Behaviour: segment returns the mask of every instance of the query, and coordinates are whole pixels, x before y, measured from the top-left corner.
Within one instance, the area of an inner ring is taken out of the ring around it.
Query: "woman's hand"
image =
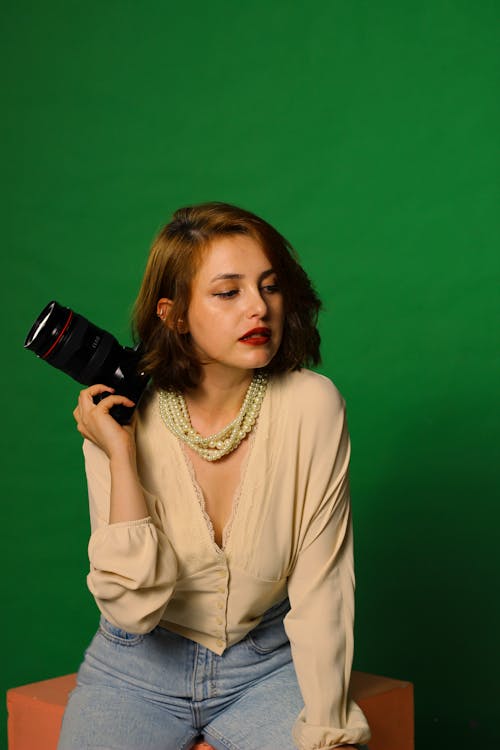
[[[119,403],[130,408],[136,404],[124,396],[114,394],[114,389],[101,384],[96,384],[80,392],[78,403],[73,413],[80,434],[94,443],[105,452],[109,459],[129,454],[135,450],[134,431],[133,425],[121,426],[109,413],[111,408]],[[93,397],[106,392],[111,394],[97,404],[93,402]]]
[[[121,404],[131,408],[135,404],[125,396],[113,395],[113,389],[99,383],[81,391],[77,406],[73,413],[79,432],[103,450],[109,458],[111,483],[109,523],[128,522],[146,518],[149,514],[144,495],[137,473],[135,453],[134,424],[122,427],[108,412],[114,405]],[[93,403],[93,397],[106,392],[111,394],[97,404]]]

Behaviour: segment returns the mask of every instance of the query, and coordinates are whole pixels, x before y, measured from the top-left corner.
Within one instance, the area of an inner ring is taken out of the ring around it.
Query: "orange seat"
[[[56,750],[62,718],[68,695],[76,683],[76,675],[72,674],[11,689],[7,692],[8,722],[8,750]],[[351,687],[353,697],[363,710],[372,729],[372,738],[369,744],[370,750],[414,750],[413,711],[413,687],[411,683],[360,672],[353,672]],[[211,746],[203,741],[194,745],[193,750],[211,750]]]

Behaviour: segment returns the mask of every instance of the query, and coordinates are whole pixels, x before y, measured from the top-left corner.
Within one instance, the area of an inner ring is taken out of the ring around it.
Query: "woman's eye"
[[[213,296],[219,297],[223,299],[230,299],[234,297],[239,294],[239,289],[233,289],[231,290],[216,293],[215,292]],[[271,284],[260,287],[261,293],[269,294],[273,294],[279,291],[279,287],[277,283],[275,284]]]
[[[237,294],[238,290],[235,289],[224,292],[220,292],[213,295],[219,297],[226,299],[230,298]]]
[[[263,287],[263,290],[267,293],[273,294],[279,291],[279,287],[278,284],[270,284],[272,285],[267,285]]]

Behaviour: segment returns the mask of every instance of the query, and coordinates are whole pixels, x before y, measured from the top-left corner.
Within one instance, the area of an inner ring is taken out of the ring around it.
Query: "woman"
[[[286,240],[267,223],[247,211],[226,204],[210,203],[178,210],[153,244],[134,314],[135,329],[144,347],[143,367],[152,377],[152,385],[141,400],[131,427],[121,427],[108,413],[113,404],[133,405],[127,398],[112,394],[95,405],[93,397],[111,389],[99,384],[82,391],[74,415],[83,438],[92,522],[88,584],[102,614],[99,630],[88,649],[65,714],[59,748],[119,748],[123,750],[173,750],[189,748],[198,735],[220,750],[351,747],[370,738],[365,717],[348,695],[353,647],[353,565],[348,480],[349,442],[342,398],[329,380],[302,367],[319,362],[318,299]]]

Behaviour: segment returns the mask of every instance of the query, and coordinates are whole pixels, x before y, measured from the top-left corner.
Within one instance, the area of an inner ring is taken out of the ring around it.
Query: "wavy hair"
[[[165,296],[173,302],[169,314],[173,321],[186,320],[190,301],[192,281],[202,261],[204,252],[218,237],[244,234],[251,237],[260,244],[276,273],[284,305],[284,324],[282,340],[278,351],[266,368],[267,373],[281,373],[320,363],[320,336],[316,325],[321,302],[290,243],[267,222],[250,212],[226,203],[210,202],[178,209],[174,214],[171,221],[163,227],[152,244],[140,290],[134,306],[132,323],[134,338],[141,341],[143,353],[141,367],[151,376],[155,387],[181,392],[197,386],[201,380],[202,368],[189,335],[175,325],[167,326],[157,317],[157,301]]]

